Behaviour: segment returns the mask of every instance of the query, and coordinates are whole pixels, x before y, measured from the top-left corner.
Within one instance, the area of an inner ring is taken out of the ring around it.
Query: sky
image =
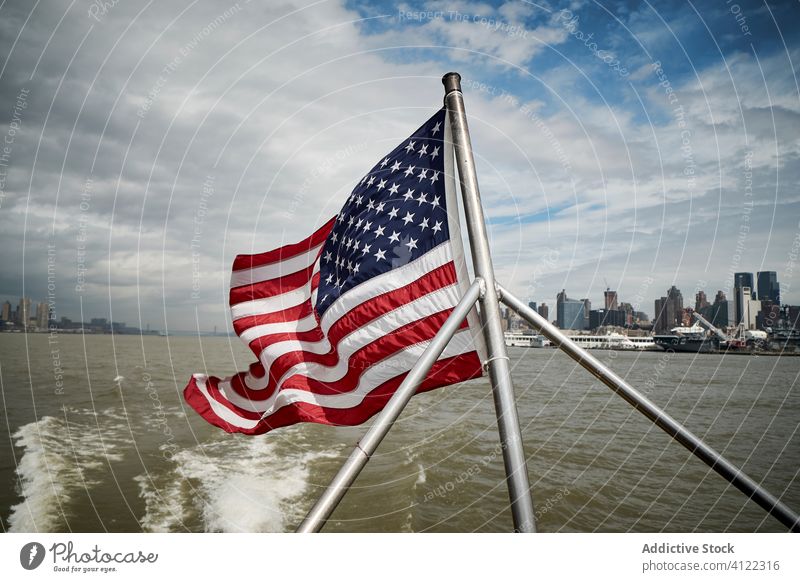
[[[600,304],[607,285],[647,314],[670,285],[677,285],[690,305],[697,290],[731,292],[734,272],[776,271],[785,303],[800,304],[800,82],[800,4],[716,0],[712,2],[412,2],[408,3],[118,0],[31,1],[5,0],[0,11],[0,300],[53,300],[57,317],[104,317],[142,328],[181,330],[229,328],[227,296],[232,258],[301,240],[339,211],[357,179],[442,105],[442,74],[460,72],[497,278],[524,300],[554,305],[558,290]]]

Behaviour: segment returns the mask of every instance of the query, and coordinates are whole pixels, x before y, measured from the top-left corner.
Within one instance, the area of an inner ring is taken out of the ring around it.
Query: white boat
[[[504,334],[505,343],[507,347],[533,347],[540,348],[550,346],[550,342],[544,336],[528,333],[506,332]]]
[[[606,335],[569,335],[570,339],[578,345],[586,349],[603,349],[626,350],[654,350],[658,349],[654,341],[652,336],[629,336],[619,333],[613,332]]]

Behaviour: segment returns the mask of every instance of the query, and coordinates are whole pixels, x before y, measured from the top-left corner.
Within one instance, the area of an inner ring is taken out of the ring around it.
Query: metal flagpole
[[[535,520],[525,457],[501,323],[492,262],[488,242],[460,82],[461,78],[458,73],[450,72],[441,79],[445,87],[445,104],[449,112],[456,159],[475,274],[485,281],[486,288],[479,301],[482,326],[489,357],[486,363],[491,380],[515,531],[535,532]]]
[[[754,501],[784,525],[796,532],[800,531],[800,517],[751,478],[679,423],[584,349],[580,347],[560,330],[501,286],[498,285],[500,300],[526,320],[559,348],[663,430],[711,468]]]
[[[356,445],[350,456],[297,529],[297,533],[314,533],[319,532],[401,413],[447,345],[479,298],[484,286],[482,279],[478,277],[471,285],[452,312],[376,419],[371,427]]]

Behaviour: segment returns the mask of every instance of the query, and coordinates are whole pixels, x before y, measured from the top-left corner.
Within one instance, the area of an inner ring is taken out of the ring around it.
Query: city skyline
[[[726,5],[701,1],[694,19],[681,4],[618,6],[610,12],[595,4],[507,3],[462,2],[456,7],[412,1],[400,7],[331,0],[308,10],[290,10],[282,4],[239,3],[227,8],[200,2],[184,13],[176,3],[149,10],[145,0],[129,0],[92,15],[80,7],[57,14],[15,0],[4,4],[5,29],[21,33],[0,35],[0,50],[9,57],[3,69],[0,164],[0,246],[4,251],[0,297],[38,296],[52,284],[57,312],[76,317],[81,311],[176,329],[230,325],[227,301],[231,265],[236,254],[259,252],[299,240],[338,212],[355,184],[392,143],[405,136],[442,105],[441,74],[453,69],[460,73],[498,280],[521,298],[551,302],[560,288],[599,305],[606,286],[652,310],[653,301],[672,285],[730,290],[734,271],[775,269],[787,304],[800,303],[794,265],[800,246],[800,95],[795,78],[800,28],[787,26],[777,44],[773,23],[797,21],[798,5],[738,2],[751,34],[745,35]],[[612,68],[580,39],[590,37],[618,62]],[[142,58],[128,58],[135,20],[136,46],[150,46]],[[298,51],[297,38],[309,39]]]
[[[651,316],[655,316],[655,309],[651,310],[644,301],[631,301],[624,291],[607,287],[602,290],[602,300],[596,296],[582,297],[579,301],[587,299],[597,308],[609,309],[609,303],[617,306],[627,303],[632,305],[635,310],[643,312]],[[716,286],[710,282],[703,288],[694,288],[690,298],[687,294],[684,299],[694,304],[698,293],[703,293],[707,300],[709,290],[715,295],[720,292],[724,293],[726,298],[730,300],[735,294],[735,286],[728,290]],[[795,303],[784,301],[783,297],[778,291],[776,286],[773,296],[779,296],[781,305],[794,305]],[[555,306],[558,296],[567,289],[562,289],[555,292],[552,297],[548,298]],[[775,275],[773,282],[779,284],[776,271],[760,271],[752,274],[770,274]],[[751,289],[753,298],[762,296],[756,282],[756,287]],[[543,299],[538,298],[529,298],[530,303],[541,304]],[[681,287],[680,282],[669,286],[680,291]],[[651,303],[655,302],[661,294],[657,290]],[[576,300],[576,296],[569,296],[570,300]],[[641,300],[641,296],[636,296],[634,291],[633,296]],[[653,283],[648,287],[655,287]]]
[[[600,309],[609,310],[609,305],[614,305],[618,308],[626,304],[632,306],[634,312],[640,312],[647,315],[649,321],[653,322],[660,310],[654,305],[652,312],[645,302],[630,301],[624,292],[607,287],[602,290],[602,301],[593,297],[583,297],[579,300],[574,297],[568,298],[577,303],[581,303],[581,311],[588,312],[584,301],[588,300],[590,309],[595,310]],[[780,305],[795,305],[784,301],[778,290],[780,285],[776,271],[759,271],[754,273],[744,272],[737,272],[734,277],[734,286],[731,290],[719,289],[712,291],[716,297],[720,293],[724,294],[725,299],[736,303],[736,295],[737,275],[748,274],[752,277],[748,280],[756,286],[750,290],[753,298],[765,295],[758,285],[759,275],[774,275],[764,284],[775,285],[774,293],[782,299]],[[558,321],[558,297],[565,289],[557,291],[551,298],[535,300],[529,297],[528,305],[532,305],[543,314],[539,308],[543,306],[547,309],[552,310],[554,316],[553,321]],[[706,300],[710,306],[713,302],[708,300],[708,292],[715,286],[710,284],[704,289],[695,289],[690,295],[683,296],[684,308],[696,304],[697,293],[703,293]],[[107,313],[102,318],[94,314],[88,316],[84,315],[84,322],[89,322],[95,319],[101,319],[120,322],[124,325],[127,321],[119,320],[112,320]],[[64,314],[56,311],[56,321],[60,321],[62,317],[75,321],[80,322],[80,314]],[[14,305],[13,297],[7,297],[0,296],[0,305],[10,303],[13,311]],[[29,296],[32,306],[49,305],[46,301],[39,302]],[[657,305],[660,294],[657,290],[652,302]],[[731,319],[740,319],[739,311],[734,311]],[[141,322],[145,329],[150,329],[150,322]],[[681,290],[680,285],[671,285],[669,291],[673,288]],[[2,310],[0,314],[0,320],[4,319]],[[641,299],[641,296],[634,295],[634,299]],[[183,331],[190,328],[174,328]],[[652,288],[655,284],[651,282],[648,286]],[[199,331],[211,331],[211,328],[205,329]],[[576,312],[571,319],[578,317]],[[38,317],[38,308],[34,312]],[[211,326],[216,331],[217,326]],[[17,302],[23,298],[18,297]]]

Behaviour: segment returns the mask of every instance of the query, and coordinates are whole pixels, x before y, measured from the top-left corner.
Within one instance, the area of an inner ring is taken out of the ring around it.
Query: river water
[[[182,402],[181,392],[192,371],[224,375],[249,365],[251,357],[236,337],[163,337],[0,334],[0,384],[4,412],[0,432],[0,523],[5,531],[45,532],[126,531],[293,531],[366,428],[298,425],[257,437],[230,436],[207,424]],[[784,531],[783,527],[557,350],[512,348],[510,354],[539,530],[546,531]],[[509,531],[511,522],[490,386],[479,380],[415,396],[324,531]],[[794,509],[800,509],[800,389],[800,358],[594,351],[597,356]]]

